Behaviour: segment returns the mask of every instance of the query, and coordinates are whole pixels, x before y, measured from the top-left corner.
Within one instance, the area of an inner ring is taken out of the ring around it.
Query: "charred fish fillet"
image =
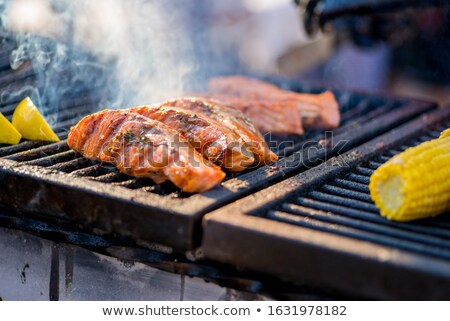
[[[113,164],[123,173],[137,177],[149,177],[159,184],[168,179],[182,190],[189,193],[202,192],[212,188],[223,180],[225,173],[217,166],[202,157],[187,141],[180,133],[161,122],[153,120],[132,112],[111,110],[105,110],[85,117],[71,129],[68,138],[68,146],[87,158],[98,160]]]

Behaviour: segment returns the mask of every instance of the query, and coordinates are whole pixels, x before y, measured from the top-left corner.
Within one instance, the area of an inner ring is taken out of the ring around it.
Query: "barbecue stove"
[[[331,132],[309,130],[302,137],[266,135],[269,146],[281,157],[277,163],[236,174],[229,174],[221,185],[209,191],[193,195],[181,192],[170,183],[156,184],[149,179],[130,177],[119,172],[112,166],[86,159],[68,148],[65,140],[70,127],[85,115],[98,110],[108,86],[109,75],[96,65],[87,65],[105,81],[97,88],[81,85],[76,91],[64,90],[57,96],[37,96],[35,89],[41,86],[41,79],[32,65],[25,63],[18,69],[11,69],[9,57],[16,44],[5,38],[0,53],[0,112],[10,118],[18,102],[27,95],[39,101],[62,142],[54,143],[24,141],[14,146],[0,146],[0,244],[5,260],[1,260],[0,296],[4,299],[152,299],[163,300],[228,299],[283,299],[328,298],[411,299],[449,298],[450,231],[447,215],[414,223],[394,223],[381,218],[368,193],[369,175],[383,162],[406,148],[437,136],[442,129],[450,127],[450,112],[433,102],[370,92],[351,90],[329,85],[302,83],[288,79],[271,77],[267,79],[285,89],[313,93],[332,90],[337,97],[342,117],[341,127]]]

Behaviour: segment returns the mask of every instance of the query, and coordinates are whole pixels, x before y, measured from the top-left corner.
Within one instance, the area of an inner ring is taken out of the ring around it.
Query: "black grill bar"
[[[336,179],[334,182],[335,185],[339,187],[347,188],[348,189],[357,191],[362,192],[364,193],[369,191],[368,187],[366,184],[362,184],[358,182],[350,181],[352,180],[342,179]]]
[[[0,149],[0,157],[4,157],[22,152],[41,146],[45,145],[48,143],[41,141],[26,141],[14,146],[5,146],[1,148]]]
[[[25,162],[49,156],[55,154],[63,152],[69,150],[68,146],[67,146],[66,142],[59,142],[57,143],[47,144],[38,148],[30,149],[24,152],[14,153],[4,158],[11,160],[19,162]]]
[[[351,173],[347,178],[352,181],[366,185],[370,184],[369,183],[369,177],[361,175],[355,174],[356,173]]]
[[[28,165],[43,166],[47,167],[55,165],[64,162],[75,159],[77,155],[76,151],[71,150],[66,151],[55,155],[48,156],[33,160],[25,162],[22,164]]]
[[[26,66],[12,72],[10,70],[2,71],[0,73],[0,87],[10,88],[15,85],[19,86],[22,88],[27,85],[35,83],[35,73],[30,66]]]
[[[366,194],[368,193],[363,193],[349,189],[342,188],[334,185],[329,185],[327,184],[322,187],[323,191],[340,196],[349,197],[352,199],[355,199],[361,201],[370,203],[371,199],[369,195]],[[364,185],[365,189],[366,188],[368,187]]]
[[[95,181],[105,183],[122,182],[128,180],[130,180],[130,177],[124,174],[119,173],[115,172],[110,172],[112,173],[104,174],[104,175],[93,178],[91,178]]]
[[[390,221],[382,217],[370,197],[368,183],[372,172],[393,156],[410,147],[439,136],[442,130],[450,127],[450,109],[443,109],[424,116],[389,132],[345,154],[240,201],[209,214],[204,223],[203,249],[207,258],[274,276],[300,284],[319,285],[362,297],[387,299],[450,298],[450,213],[427,219],[407,223]],[[277,265],[269,264],[268,257],[276,261]]]
[[[59,171],[67,173],[71,173],[74,171],[78,170],[83,167],[92,163],[91,161],[83,157],[79,157],[72,160],[55,164],[48,167],[50,169]]]
[[[103,169],[103,166],[100,164],[96,163],[95,165],[92,165],[88,167],[84,168],[77,169],[71,172],[71,175],[78,176],[82,176],[87,177],[92,176],[96,176],[96,175],[99,171]],[[111,168],[111,171],[113,171],[116,169]]]
[[[363,101],[363,103],[356,107],[342,114],[342,119],[343,125],[350,121],[356,118],[356,117],[360,117],[363,122],[367,121],[375,117],[378,117],[384,113],[396,108],[398,104],[394,103],[389,103],[367,112],[367,109],[371,107],[368,106],[368,101]]]
[[[369,168],[374,170],[378,168],[378,167],[382,165],[382,162],[374,161],[370,161],[367,165]]]

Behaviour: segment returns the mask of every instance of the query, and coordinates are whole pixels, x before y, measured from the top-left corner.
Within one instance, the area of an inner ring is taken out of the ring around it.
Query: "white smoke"
[[[0,6],[7,8],[2,15],[2,24],[7,31],[13,31],[18,45],[11,55],[11,66],[15,69],[20,68],[24,62],[31,60],[34,68],[39,74],[42,87],[40,94],[52,101],[52,95],[61,97],[61,92],[70,92],[77,85],[82,84],[91,89],[104,85],[104,75],[97,70],[110,74],[113,80],[107,83],[109,91],[103,98],[103,107],[121,108],[134,104],[150,103],[181,94],[189,83],[189,76],[196,68],[193,51],[194,47],[189,37],[187,16],[183,14],[183,9],[173,5],[185,5],[184,1],[102,0],[53,1],[47,0],[13,0],[0,2]],[[65,73],[71,78],[63,82]],[[49,38],[56,39],[56,43],[45,40]],[[75,47],[79,49],[82,54],[71,49]],[[65,88],[61,88],[61,84],[67,84]],[[54,104],[59,103],[55,97]],[[91,55],[96,58],[90,60]]]
[[[162,1],[153,1],[133,0],[129,1],[117,0],[98,0],[94,1],[77,1],[71,6],[74,12],[73,31],[73,41],[93,53],[101,59],[107,59],[114,60],[117,68],[116,78],[120,81],[122,89],[135,92],[136,97],[130,97],[131,102],[150,102],[179,94],[183,91],[184,78],[190,73],[193,63],[190,49],[189,36],[185,31],[183,18],[179,16],[180,10],[169,12],[170,7],[164,6]]]

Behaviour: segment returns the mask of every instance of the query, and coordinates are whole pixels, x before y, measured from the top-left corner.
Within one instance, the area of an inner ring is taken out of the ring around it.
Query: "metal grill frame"
[[[416,136],[430,126],[450,117],[450,108],[445,108],[422,116],[342,155],[334,158],[319,166],[284,181],[223,208],[206,215],[203,223],[204,231],[202,249],[206,258],[239,267],[241,269],[267,274],[298,285],[316,286],[354,297],[374,299],[450,299],[450,261],[439,258],[359,240],[349,237],[258,217],[258,213],[273,209],[290,200],[316,189],[331,178],[342,175],[371,158]]]

